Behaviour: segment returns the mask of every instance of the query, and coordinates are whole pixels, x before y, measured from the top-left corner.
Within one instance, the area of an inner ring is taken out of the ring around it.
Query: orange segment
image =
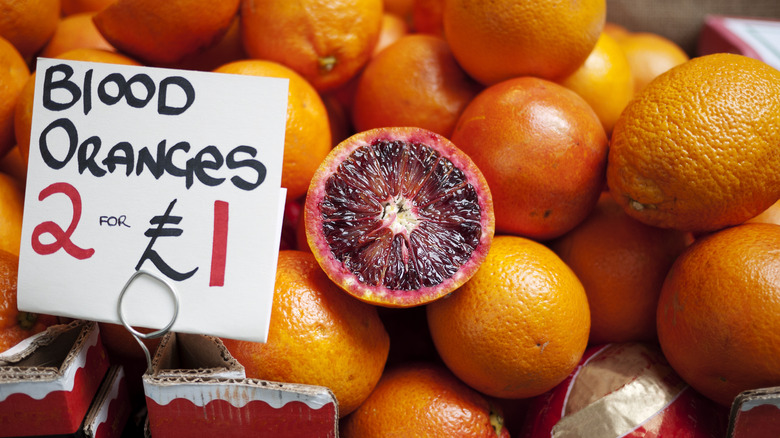
[[[331,279],[352,295],[367,302],[390,307],[407,307],[428,303],[451,292],[474,274],[485,257],[494,233],[493,205],[488,187],[480,171],[468,157],[444,137],[420,128],[378,128],[354,135],[335,147],[315,173],[307,193],[304,213],[307,241],[319,264]]]

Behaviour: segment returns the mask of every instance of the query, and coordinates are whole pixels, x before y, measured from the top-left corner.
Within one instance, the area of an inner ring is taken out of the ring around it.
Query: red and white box
[[[728,438],[775,438],[780,437],[780,387],[771,387],[742,392],[736,397],[731,409]]]
[[[109,368],[109,360],[100,339],[98,325],[94,322],[77,320],[65,325],[55,325],[0,354],[0,437],[12,437],[74,434],[79,430]]]
[[[212,336],[179,334],[167,334],[161,341],[150,370],[143,377],[148,412],[147,435],[155,438],[228,436],[233,437],[249,437],[266,436],[278,438],[291,437],[338,437],[338,406],[334,394],[326,387],[275,382],[246,378],[244,368],[232,357],[219,339]]]
[[[772,19],[716,15],[709,15],[705,17],[698,43],[698,55],[705,55],[715,53],[732,53],[739,54],[760,60],[775,68],[780,70],[780,20]]]
[[[123,367],[119,365],[113,365],[109,369],[94,400],[84,420],[82,430],[82,436],[86,438],[120,438],[124,431],[131,413],[131,405],[126,374]]]
[[[552,437],[645,437],[722,438],[727,430],[728,408],[720,406],[695,391],[680,378],[668,364],[657,344],[623,343],[592,347],[587,350],[577,368],[560,384],[550,391],[533,399],[529,407],[521,436],[527,438]]]

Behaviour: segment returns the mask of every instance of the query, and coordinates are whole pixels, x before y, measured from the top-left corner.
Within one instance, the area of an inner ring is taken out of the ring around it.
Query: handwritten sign
[[[178,296],[178,315],[170,330],[265,342],[270,317],[285,191],[280,187],[286,115],[288,81],[284,79],[57,60],[38,59],[18,283],[18,307],[23,310],[120,324],[117,299],[129,278],[138,270],[147,271],[172,286]],[[123,296],[122,313],[129,325],[158,329],[172,321],[176,300],[164,284],[148,276],[136,276]]]

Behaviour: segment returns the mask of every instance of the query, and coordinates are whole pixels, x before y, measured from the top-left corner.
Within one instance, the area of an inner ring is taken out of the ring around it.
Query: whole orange
[[[654,80],[630,102],[616,123],[611,139],[607,171],[608,186],[615,199],[632,217],[654,226],[695,231],[709,231],[740,223],[760,213],[780,198],[780,154],[776,153],[780,140],[780,72],[761,61],[735,54],[716,54],[695,58],[666,72]]]
[[[177,62],[185,56],[206,48],[219,39],[227,30],[238,12],[240,0],[222,0],[215,2],[207,0],[117,0],[93,16],[96,26],[110,44],[136,58],[152,64],[160,64]]]
[[[93,48],[114,51],[114,47],[109,43],[97,29],[93,20],[94,12],[73,14],[63,18],[59,23],[53,35],[41,52],[39,56],[46,57],[54,57],[71,50],[83,48]]]
[[[274,381],[318,385],[330,388],[338,401],[340,417],[352,412],[368,397],[381,377],[389,350],[389,337],[374,307],[357,300],[345,293],[324,274],[311,253],[293,250],[279,251],[279,256],[270,325],[267,343],[260,343],[223,339],[230,353],[246,368],[247,377]]]
[[[756,223],[740,225],[713,233],[696,241],[674,264],[663,286],[657,313],[659,343],[670,364],[692,387],[711,399],[723,405],[730,405],[738,393],[746,390],[780,385],[780,272],[780,225]]]
[[[464,384],[442,365],[423,362],[411,362],[389,370],[384,375],[368,399],[353,413],[344,419],[340,427],[340,435],[345,438],[370,437],[402,437],[406,438],[441,437],[485,438],[494,437],[509,438],[508,430],[504,426],[499,406],[491,403],[481,394]]]
[[[14,45],[25,60],[30,60],[47,42],[53,34],[60,19],[60,0],[0,0],[0,35]]]
[[[576,92],[588,102],[600,119],[607,134],[610,135],[617,119],[634,94],[634,82],[630,66],[624,53],[615,39],[606,33],[602,33],[593,50],[583,64],[573,73],[557,82]]]
[[[658,34],[647,32],[629,32],[617,40],[628,61],[634,80],[634,92],[640,91],[656,77],[670,69],[689,60],[687,53],[676,43]]]
[[[574,370],[587,345],[590,326],[590,314],[585,290],[576,275],[552,250],[537,242],[519,236],[496,236],[482,266],[472,278],[449,296],[427,305],[428,321],[432,338],[439,354],[449,369],[468,385],[487,395],[503,398],[522,398],[535,396],[549,390],[562,381]]]
[[[460,116],[451,138],[454,143],[471,157],[485,176],[494,199],[497,232],[521,235],[541,240],[558,237],[581,222],[593,208],[603,187],[608,145],[607,137],[599,118],[588,104],[576,93],[558,84],[538,78],[523,77],[508,80],[485,89],[471,101]]]
[[[382,15],[382,19],[379,36],[372,52],[372,56],[374,56],[401,37],[409,33],[409,28],[407,22],[400,16],[393,13],[384,12]]]
[[[0,249],[0,352],[7,350],[26,338],[44,330],[49,326],[57,323],[57,318],[51,315],[36,314],[28,312],[20,312],[17,308],[17,286],[18,256]]]
[[[4,38],[0,37],[0,77],[0,159],[15,145],[14,130],[14,109],[24,86],[30,76],[30,72],[25,61],[13,45]]]
[[[482,87],[463,72],[455,60],[444,39],[430,35],[413,34],[404,36],[375,56],[368,64],[359,79],[352,106],[352,124],[358,132],[374,128],[398,126],[414,126],[430,130],[446,137],[450,136],[460,114]]]
[[[332,148],[330,126],[327,111],[320,96],[310,83],[295,71],[276,62],[264,60],[239,60],[218,67],[214,72],[284,78],[289,80],[288,92],[287,115],[281,185],[287,189],[287,200],[298,199],[305,194],[313,174]]]
[[[595,45],[605,23],[606,0],[583,0],[575,2],[563,0],[545,0],[529,1],[501,0],[488,2],[472,0],[449,0],[444,2],[442,21],[445,35],[457,60],[468,73],[482,83],[489,85],[514,77],[529,75],[555,80],[572,73],[584,62]]]
[[[7,174],[0,173],[0,249],[8,252],[18,257],[20,251],[22,223],[24,203],[24,186],[19,180]]]
[[[30,139],[33,107],[34,103],[35,72],[29,77],[20,94],[14,110],[14,130],[17,146],[26,166],[29,157]],[[54,58],[81,61],[108,63],[127,65],[140,65],[137,61],[125,55],[111,51],[95,48],[80,48],[67,51]]]
[[[240,14],[244,45],[250,57],[278,62],[295,70],[320,91],[336,88],[344,84],[357,74],[370,58],[379,36],[383,14],[382,0],[247,0],[242,2]]]
[[[591,326],[589,342],[593,344],[656,340],[656,311],[663,281],[673,262],[686,247],[689,237],[686,233],[648,226],[628,216],[608,193],[604,193],[591,214],[579,225],[549,245],[575,273],[585,288],[591,314]]]

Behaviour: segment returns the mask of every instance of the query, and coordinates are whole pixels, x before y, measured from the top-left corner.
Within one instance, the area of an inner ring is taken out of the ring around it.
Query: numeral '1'
[[[214,221],[210,278],[209,286],[224,286],[224,280],[227,250],[229,205],[227,202],[218,200],[214,202]]]

